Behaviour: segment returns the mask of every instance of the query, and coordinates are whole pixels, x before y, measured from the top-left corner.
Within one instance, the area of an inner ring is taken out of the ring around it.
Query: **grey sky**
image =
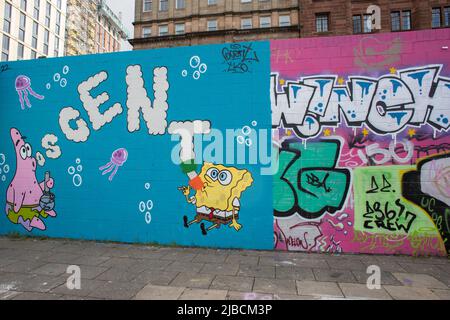
[[[106,0],[107,5],[113,10],[113,12],[119,15],[119,12],[122,12],[122,21],[125,27],[128,31],[132,39],[134,30],[132,23],[134,20],[134,16],[135,0]],[[121,47],[121,51],[125,51],[132,50],[132,48],[128,41],[123,41]]]

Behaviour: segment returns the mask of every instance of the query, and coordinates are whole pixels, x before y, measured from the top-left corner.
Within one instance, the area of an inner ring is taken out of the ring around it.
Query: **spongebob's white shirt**
[[[219,217],[222,218],[228,218],[233,216],[233,211],[222,211],[217,209],[213,211],[213,216]],[[197,213],[202,214],[209,215],[211,211],[211,209],[205,206],[200,206],[202,207],[197,207]],[[240,202],[238,198],[234,198],[234,199],[232,203],[233,207],[237,208],[238,212],[240,207]],[[191,202],[191,203],[195,204],[196,202],[194,195],[190,198]]]

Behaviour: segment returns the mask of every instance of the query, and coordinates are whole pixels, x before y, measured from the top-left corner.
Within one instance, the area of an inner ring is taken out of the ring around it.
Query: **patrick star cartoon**
[[[26,141],[26,137],[22,136],[20,132],[15,127],[10,130],[11,139],[15,149],[16,155],[16,169],[15,174],[7,190],[6,214],[9,220],[15,224],[20,224],[29,232],[35,228],[39,230],[44,230],[47,228],[41,218],[47,218],[48,216],[55,217],[57,213],[53,210],[54,204],[54,196],[49,190],[53,188],[54,182],[47,172],[45,181],[38,183],[36,177],[36,160],[32,155],[32,148]]]

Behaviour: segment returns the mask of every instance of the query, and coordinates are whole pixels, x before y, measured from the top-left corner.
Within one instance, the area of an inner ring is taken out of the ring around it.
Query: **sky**
[[[135,0],[106,0],[107,5],[109,6],[116,15],[119,15],[119,12],[122,12],[122,22],[129,33],[131,38],[133,38],[134,28],[132,24],[134,20],[134,16]],[[132,46],[130,45],[128,41],[122,41],[121,47],[121,51],[125,51],[132,50]]]

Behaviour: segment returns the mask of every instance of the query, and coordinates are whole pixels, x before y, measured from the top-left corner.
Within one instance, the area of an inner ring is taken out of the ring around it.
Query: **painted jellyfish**
[[[105,165],[99,168],[99,170],[103,171],[101,175],[104,175],[112,171],[114,171],[110,174],[109,178],[109,181],[112,181],[120,166],[121,166],[126,162],[128,157],[128,153],[126,149],[122,148],[116,150],[112,153],[110,162],[109,162]]]
[[[17,92],[19,96],[19,100],[21,104],[21,108],[24,109],[24,99],[29,109],[30,107],[31,109],[31,104],[28,97],[28,93],[29,93],[36,98],[40,100],[44,100],[44,96],[40,95],[33,91],[31,87],[31,81],[29,77],[23,75],[19,75],[16,79],[15,83],[15,87]]]

